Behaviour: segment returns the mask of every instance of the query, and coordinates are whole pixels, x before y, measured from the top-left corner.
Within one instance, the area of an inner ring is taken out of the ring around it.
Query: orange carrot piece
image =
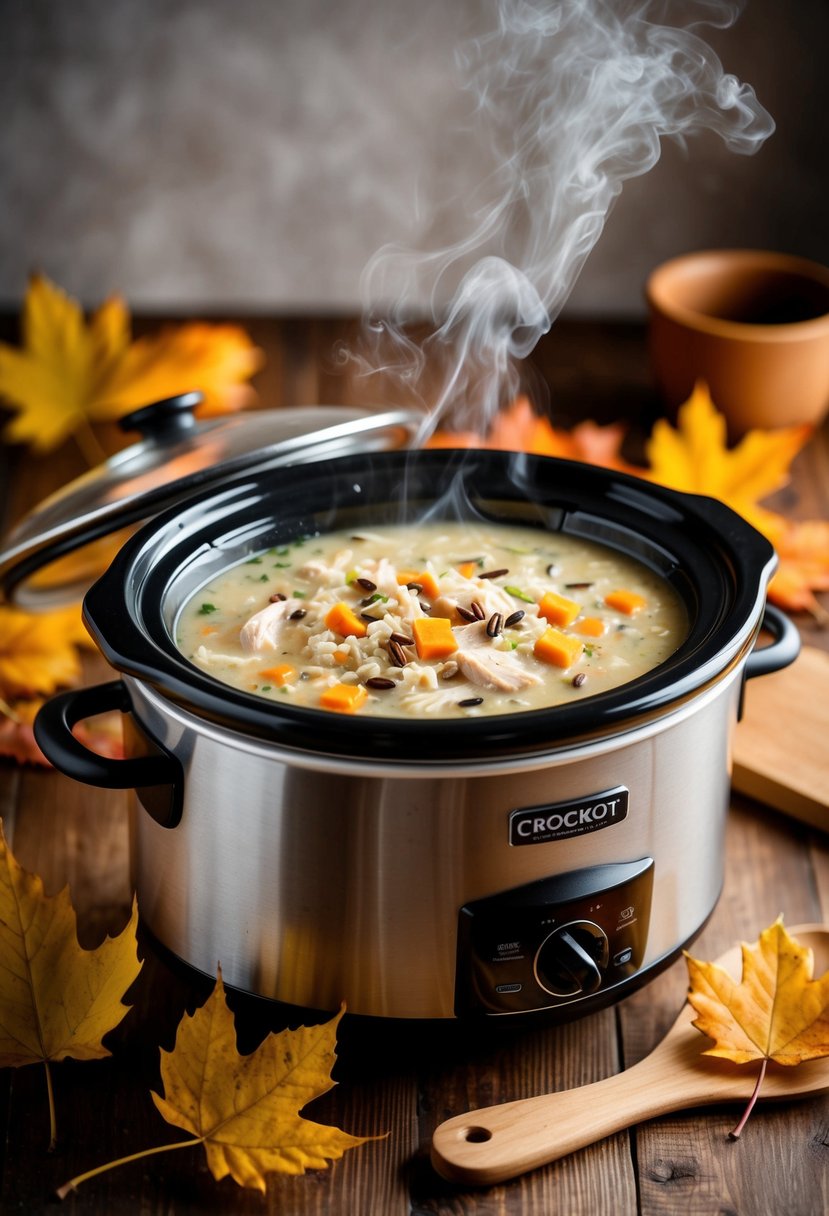
[[[210,636],[218,632],[218,627],[214,625],[205,625],[201,628],[200,632],[202,636]]]
[[[608,606],[628,615],[632,615],[646,606],[647,601],[643,596],[625,589],[621,589],[608,593],[605,597],[605,602]]]
[[[260,677],[271,682],[279,687],[292,682],[297,678],[297,672],[295,668],[289,664],[281,664],[270,668],[264,669],[259,672]]]
[[[580,656],[583,650],[583,645],[578,639],[568,636],[556,628],[551,626],[536,641],[534,647],[534,653],[537,658],[552,665],[565,669],[569,668]]]
[[[417,572],[411,571],[399,571],[396,576],[398,584],[404,586],[410,583],[416,583],[421,587],[424,594],[430,598],[435,598],[441,593],[436,578],[428,571]]]
[[[549,621],[553,625],[564,627],[569,626],[576,618],[582,610],[582,606],[576,602],[552,592],[547,592],[540,601],[538,607],[538,613]]]
[[[345,603],[340,601],[330,608],[325,618],[325,624],[328,629],[343,636],[365,637],[367,632],[367,624]]]
[[[320,705],[324,708],[343,713],[355,713],[364,703],[368,697],[368,692],[364,686],[356,684],[347,684],[338,683],[324,690],[320,697]]]
[[[424,660],[446,658],[459,647],[452,631],[451,622],[446,618],[423,617],[413,620],[412,627],[418,657]]]
[[[604,622],[601,619],[588,617],[578,621],[573,625],[573,629],[581,635],[593,637],[600,637],[605,633],[606,627]]]
[[[456,567],[457,571],[465,578],[472,578],[476,571],[477,567],[477,563],[472,561],[468,561],[458,564]]]

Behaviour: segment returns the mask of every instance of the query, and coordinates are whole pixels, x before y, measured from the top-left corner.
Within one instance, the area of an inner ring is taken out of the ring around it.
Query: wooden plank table
[[[620,1005],[559,1028],[343,1022],[339,1040],[338,1087],[312,1107],[311,1116],[361,1135],[388,1132],[388,1138],[355,1150],[329,1169],[300,1177],[271,1177],[267,1196],[211,1179],[201,1147],[146,1159],[97,1178],[65,1200],[65,1211],[82,1216],[189,1216],[194,1213],[342,1213],[351,1216],[473,1216],[548,1216],[708,1214],[816,1216],[829,1210],[829,1098],[756,1109],[740,1143],[726,1139],[739,1110],[723,1107],[653,1120],[509,1183],[481,1190],[450,1185],[434,1173],[427,1158],[431,1132],[443,1119],[481,1105],[584,1084],[616,1072],[646,1055],[669,1027],[684,999],[687,972],[680,962]],[[70,1060],[53,1068],[61,1133],[58,1151],[47,1156],[48,1120],[43,1070],[34,1066],[0,1073],[0,1211],[32,1215],[55,1211],[54,1188],[86,1168],[182,1136],[157,1115],[148,1092],[159,1086],[158,1047],[171,1048],[181,1014],[204,1001],[210,985],[176,967],[145,942],[146,964],[131,996],[135,1006],[109,1040],[113,1058],[85,1065]],[[82,944],[89,947],[125,925],[130,903],[125,794],[83,787],[60,775],[0,761],[0,814],[19,862],[42,877],[50,894],[69,882]],[[751,938],[782,911],[788,924],[829,920],[829,848],[826,836],[735,795],[728,825],[725,888],[717,909],[694,947],[698,957],[714,958],[737,939]],[[559,323],[534,358],[551,391],[557,419],[626,417],[642,431],[657,409],[648,377],[644,335],[637,325]],[[359,399],[359,384],[333,373],[328,356],[335,340],[353,328],[343,320],[251,320],[246,323],[269,357],[259,382],[263,405],[335,403]],[[0,448],[5,526],[77,469],[72,451],[40,463]],[[793,517],[829,516],[829,433],[825,429],[796,460],[793,481],[778,501]],[[287,1025],[284,1009],[232,993],[242,1050],[250,1050],[264,1033]],[[829,637],[807,618],[799,622],[805,641],[829,650]],[[107,678],[102,660],[90,661],[89,680]]]

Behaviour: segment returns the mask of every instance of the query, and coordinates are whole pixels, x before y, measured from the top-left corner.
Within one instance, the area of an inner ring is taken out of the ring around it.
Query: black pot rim
[[[667,713],[723,676],[747,654],[760,626],[767,582],[777,563],[772,545],[719,500],[681,494],[622,473],[555,458],[497,451],[443,449],[350,455],[321,464],[303,465],[232,480],[165,512],[130,539],[84,599],[84,621],[111,666],[146,683],[180,707],[229,730],[307,752],[390,761],[459,761],[536,753],[624,732]],[[424,720],[352,716],[272,702],[223,684],[190,663],[176,647],[172,632],[177,607],[206,577],[244,556],[314,531],[371,522],[380,508],[397,502],[401,486],[414,504],[434,503],[436,491],[461,493],[479,517],[534,523],[607,544],[639,559],[668,579],[684,600],[689,613],[690,633],[674,654],[652,671],[609,691],[550,708],[456,720]]]

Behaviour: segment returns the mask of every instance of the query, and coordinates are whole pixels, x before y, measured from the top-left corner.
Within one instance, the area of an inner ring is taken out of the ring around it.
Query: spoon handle
[[[497,1183],[557,1159],[635,1123],[696,1104],[723,1101],[750,1094],[755,1076],[712,1077],[704,1068],[699,1075],[684,1073],[688,1051],[698,1055],[703,1043],[698,1037],[688,1045],[688,1035],[669,1043],[671,1036],[646,1058],[625,1071],[586,1086],[483,1108],[449,1119],[436,1129],[432,1143],[432,1163],[439,1174],[451,1181],[485,1185]]]

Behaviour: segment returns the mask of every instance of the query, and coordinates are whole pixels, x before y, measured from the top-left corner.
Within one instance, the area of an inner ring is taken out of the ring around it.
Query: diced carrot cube
[[[364,703],[368,697],[368,692],[364,686],[357,684],[346,684],[338,683],[324,690],[320,697],[320,705],[324,708],[343,713],[355,713]]]
[[[325,624],[328,629],[343,636],[365,637],[367,632],[367,624],[345,603],[341,601],[331,607],[325,618]]]
[[[608,606],[628,615],[634,614],[646,606],[647,600],[642,596],[628,590],[621,589],[608,593],[605,597],[605,602]]]
[[[218,627],[214,625],[203,625],[200,631],[201,635],[206,637],[218,633]]]
[[[605,623],[601,619],[588,617],[578,621],[573,625],[573,629],[581,635],[593,637],[599,637],[603,635],[606,629]]]
[[[460,563],[456,566],[457,571],[465,578],[472,578],[476,571],[478,563],[471,561]]]
[[[569,626],[576,618],[582,610],[582,606],[576,602],[552,592],[547,592],[540,601],[538,607],[538,613],[554,625],[565,627]]]
[[[415,572],[411,571],[398,571],[397,576],[397,583],[403,586],[413,583],[417,583],[428,598],[435,598],[441,593],[437,581],[432,573],[428,571]]]
[[[259,672],[260,677],[271,682],[279,687],[292,682],[297,678],[297,670],[289,664],[281,664],[270,668],[264,669]]]
[[[537,640],[534,647],[534,653],[537,658],[552,665],[565,669],[569,668],[580,656],[583,650],[583,645],[578,639],[568,636],[558,629],[551,626]]]
[[[413,620],[412,627],[418,657],[424,660],[446,658],[456,650],[458,645],[452,630],[451,622],[447,618],[437,617],[423,617]]]

